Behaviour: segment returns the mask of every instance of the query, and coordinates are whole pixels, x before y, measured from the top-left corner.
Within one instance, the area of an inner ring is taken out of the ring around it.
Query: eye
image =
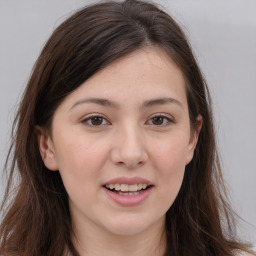
[[[89,126],[102,126],[111,124],[105,119],[105,118],[101,116],[96,115],[94,116],[90,116],[86,118],[81,122],[84,123]]]
[[[171,123],[173,123],[173,120],[170,118],[166,116],[162,115],[157,115],[149,119],[149,121],[147,123],[151,124],[149,125],[160,126],[165,126]]]

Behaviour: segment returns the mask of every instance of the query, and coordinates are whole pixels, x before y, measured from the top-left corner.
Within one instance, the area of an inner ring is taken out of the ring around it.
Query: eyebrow
[[[85,98],[75,102],[75,103],[70,109],[70,110],[74,108],[75,106],[86,103],[91,103],[103,106],[105,106],[117,108],[120,106],[117,102],[112,101],[102,98]],[[142,105],[143,108],[151,107],[157,105],[164,105],[170,103],[176,104],[182,108],[183,108],[182,103],[177,100],[173,98],[166,97],[163,98],[158,98],[145,101]]]
[[[78,101],[73,105],[72,106],[70,110],[72,109],[76,106],[80,104],[87,103],[91,103],[104,106],[113,107],[118,108],[119,104],[115,102],[107,100],[108,99],[98,98],[85,98],[83,99],[82,99]]]
[[[180,101],[177,100],[173,98],[165,97],[167,98],[158,98],[146,101],[143,103],[143,107],[149,107],[157,105],[163,105],[169,103],[173,103],[181,107],[182,109],[183,107]]]

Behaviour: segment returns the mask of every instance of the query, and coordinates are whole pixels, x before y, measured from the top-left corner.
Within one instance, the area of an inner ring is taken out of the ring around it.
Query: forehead
[[[65,103],[71,104],[83,97],[99,97],[109,99],[114,101],[118,101],[122,104],[138,103],[153,98],[169,97],[178,98],[179,101],[186,102],[185,83],[182,72],[167,53],[160,48],[151,46],[140,49],[133,52],[115,61],[104,68],[87,80],[64,100]]]
[[[135,51],[118,59],[97,73],[86,81],[95,80],[103,77],[113,79],[127,78],[135,80],[136,79],[144,79],[146,82],[148,78],[152,79],[153,78],[161,80],[166,78],[170,79],[170,77],[166,77],[166,75],[171,75],[175,78],[178,78],[183,83],[183,76],[181,71],[169,55],[164,50],[159,47],[152,46],[148,46]]]

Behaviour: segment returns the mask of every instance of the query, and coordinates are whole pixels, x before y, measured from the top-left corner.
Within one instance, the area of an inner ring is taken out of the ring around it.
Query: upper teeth
[[[130,184],[132,185],[124,184],[109,184],[105,186],[110,189],[114,189],[118,191],[120,191],[120,190],[124,192],[127,191],[137,191],[143,189],[147,189],[145,188],[149,185],[145,184]]]

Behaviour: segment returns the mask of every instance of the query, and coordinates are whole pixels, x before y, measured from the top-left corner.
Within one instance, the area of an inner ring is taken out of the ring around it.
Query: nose
[[[119,129],[115,135],[114,141],[112,145],[113,145],[111,152],[111,161],[115,164],[123,166],[127,168],[132,169],[136,168],[145,164],[148,159],[148,155],[146,151],[144,137],[141,133],[139,128],[134,125],[128,125],[128,124],[121,129]]]

